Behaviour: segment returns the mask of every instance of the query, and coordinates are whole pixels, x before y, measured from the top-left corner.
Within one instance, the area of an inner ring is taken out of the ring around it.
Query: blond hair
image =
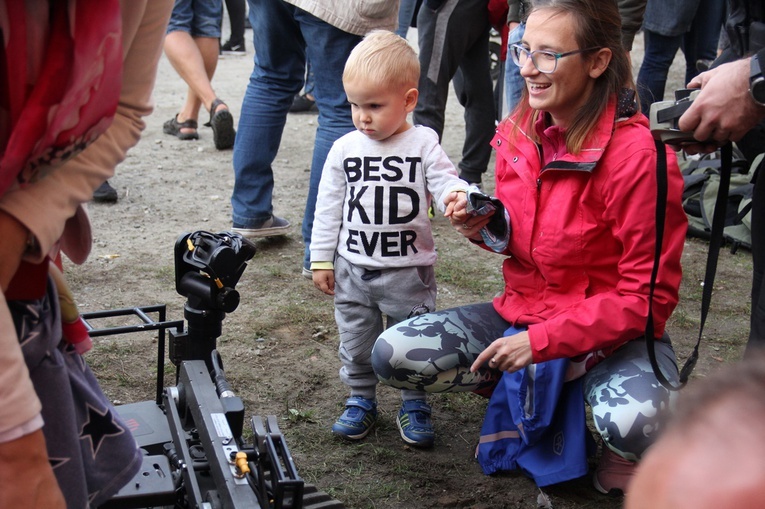
[[[392,32],[383,30],[375,30],[367,34],[364,38],[351,52],[344,68],[343,79],[344,83],[361,79],[391,87],[416,88],[419,80],[420,68],[418,57],[416,53],[406,40]]]

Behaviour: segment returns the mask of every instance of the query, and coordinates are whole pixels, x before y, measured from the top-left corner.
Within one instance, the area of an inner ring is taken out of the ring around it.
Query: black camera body
[[[701,91],[698,89],[679,89],[674,92],[675,96],[675,101],[662,101],[651,104],[649,115],[650,129],[654,138],[668,144],[699,143],[694,137],[692,132],[685,132],[680,130],[678,126],[678,120],[692,104],[692,103]]]

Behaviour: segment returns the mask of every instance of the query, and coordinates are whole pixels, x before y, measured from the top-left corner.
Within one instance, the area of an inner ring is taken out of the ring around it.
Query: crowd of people
[[[765,7],[755,0],[419,0],[357,2],[290,0],[226,1],[232,35],[222,44],[223,1],[66,0],[5,5],[0,14],[3,45],[0,129],[0,322],[0,507],[98,507],[133,477],[142,461],[134,441],[63,326],[59,302],[61,255],[82,264],[91,249],[90,225],[83,204],[97,196],[117,197],[107,180],[143,131],[162,52],[189,88],[184,102],[162,131],[181,140],[199,139],[199,112],[206,109],[216,150],[233,149],[232,231],[253,239],[289,234],[292,225],[273,211],[274,164],[289,112],[315,110],[318,118],[301,233],[305,249],[300,273],[333,299],[339,336],[340,378],[350,394],[330,431],[349,441],[364,440],[378,419],[376,392],[380,383],[402,391],[396,423],[405,443],[427,449],[438,445],[429,393],[473,392],[489,399],[475,456],[485,473],[520,469],[541,487],[587,475],[593,449],[584,406],[589,406],[600,447],[592,484],[599,492],[626,494],[626,507],[731,507],[744,494],[748,504],[760,496],[760,443],[746,422],[761,411],[757,396],[765,387],[761,351],[765,341],[765,239],[758,229],[765,218],[765,183],[755,180],[752,214],[752,307],[746,359],[678,394],[662,386],[651,367],[645,341],[653,341],[662,373],[673,382],[679,377],[667,322],[678,302],[686,221],[682,205],[683,181],[674,151],[668,151],[666,220],[658,265],[654,268],[655,217],[657,150],[646,116],[652,102],[663,100],[668,67],[679,48],[685,54],[687,86],[701,91],[678,125],[698,141],[680,146],[687,154],[707,153],[733,141],[748,155],[764,152],[765,86]],[[435,247],[428,215],[438,209],[467,243],[499,255],[505,290],[490,301],[436,310]],[[246,53],[244,14],[252,27],[253,69],[245,88],[238,123],[212,85],[220,52]],[[456,168],[440,145],[450,85],[464,109],[465,139]],[[506,58],[503,105],[496,102],[489,70],[489,39],[492,28],[502,34]],[[630,52],[638,28],[644,31],[645,57],[635,80]],[[494,196],[482,193],[492,150],[496,156]],[[714,495],[684,496],[700,483]],[[418,27],[416,48],[406,40],[409,25]],[[704,438],[736,435],[708,449]],[[654,338],[644,337],[651,307]],[[730,459],[730,468],[721,474],[720,454]],[[737,422],[734,435],[722,422]]]

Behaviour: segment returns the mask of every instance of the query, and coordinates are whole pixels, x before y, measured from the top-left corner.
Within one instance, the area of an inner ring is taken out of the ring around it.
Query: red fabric
[[[78,317],[78,319],[70,323],[66,322],[62,322],[62,334],[67,343],[72,344],[77,352],[82,356],[92,348],[92,340],[89,335],[88,330],[82,318]]]
[[[507,60],[508,45],[509,35],[509,26],[506,24],[504,24],[501,29],[500,33],[501,37],[501,43],[500,58],[503,62]],[[504,77],[501,78],[504,79]]]
[[[497,152],[496,179],[497,194],[509,211],[512,233],[503,267],[506,291],[493,302],[501,316],[515,324],[528,325],[534,362],[574,356],[602,349],[606,355],[625,342],[643,335],[647,317],[648,291],[655,247],[656,151],[644,116],[640,114],[614,124],[616,102],[614,98],[604,113],[593,136],[577,156],[567,154],[560,129],[536,127],[544,137],[540,148],[518,127],[515,133],[512,118],[502,123],[492,143]],[[662,258],[654,299],[654,315],[657,336],[663,333],[665,323],[677,303],[681,274],[680,262],[687,224],[681,203],[683,181],[674,154],[668,153],[669,190]],[[548,159],[547,167],[543,169],[542,154]]]
[[[34,264],[24,261],[22,261],[4,294],[6,300],[34,300],[42,298],[46,292],[49,263],[47,258],[39,264]]]
[[[489,0],[488,7],[490,24],[501,35],[501,44],[500,57],[501,61],[506,61],[507,55],[507,46],[509,34],[509,28],[507,24],[507,18],[509,9],[507,0]]]
[[[118,0],[59,0],[48,2],[4,2],[4,11],[0,11],[0,25],[4,38],[0,61],[0,142],[0,197],[6,192],[16,179],[22,184],[39,178],[39,169],[58,164],[79,152],[108,127],[115,113],[121,87],[122,52],[120,7]]]
[[[507,17],[509,10],[509,8],[507,0],[489,0],[488,4],[489,18],[491,26],[495,28],[497,31],[501,31],[501,27],[507,25]]]

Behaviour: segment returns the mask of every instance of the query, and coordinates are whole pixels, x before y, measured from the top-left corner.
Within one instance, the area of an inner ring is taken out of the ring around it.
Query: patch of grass
[[[299,410],[291,407],[288,411],[287,419],[292,422],[302,422],[315,423],[314,412],[313,410]]]
[[[699,318],[692,313],[690,314],[685,308],[677,307],[668,322],[668,328],[673,329],[691,329],[698,328]]]
[[[487,271],[483,265],[475,265],[468,263],[463,259],[448,257],[442,257],[435,267],[436,279],[439,284],[439,290],[452,287],[459,289],[459,293],[467,292],[471,294],[488,298],[502,288],[501,275],[498,270],[496,274]]]
[[[151,277],[155,278],[169,287],[174,287],[175,283],[175,269],[174,265],[166,265],[154,266],[148,268],[148,273],[151,274]]]
[[[360,461],[343,469],[341,473],[343,479],[331,490],[331,495],[344,502],[346,507],[360,509],[371,509],[381,507],[406,507],[402,504],[406,498],[406,494],[413,490],[412,481],[404,476],[388,475],[381,477],[374,476],[373,472],[366,467],[365,463]],[[368,479],[364,482],[358,482],[359,478]]]

